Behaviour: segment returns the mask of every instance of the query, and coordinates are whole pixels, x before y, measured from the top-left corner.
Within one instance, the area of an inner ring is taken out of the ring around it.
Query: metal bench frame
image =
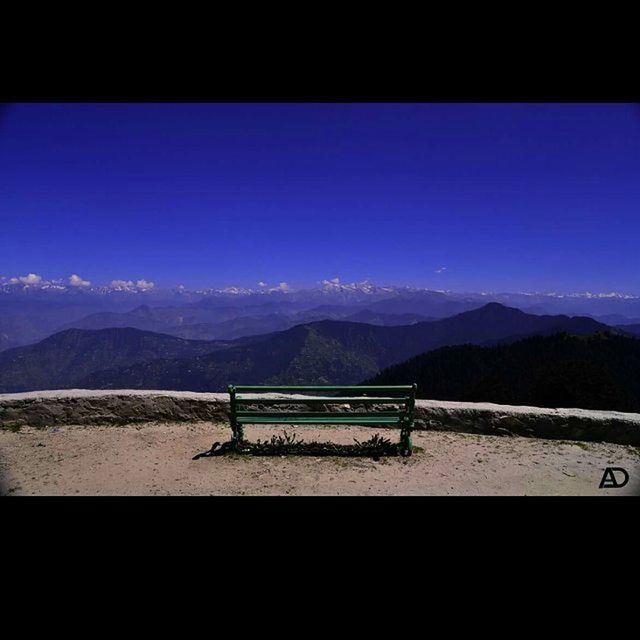
[[[400,429],[400,452],[406,456],[411,455],[412,446],[411,435],[414,425],[413,417],[417,384],[407,385],[383,386],[324,385],[281,386],[229,385],[231,416],[231,426],[234,444],[240,444],[244,439],[243,424],[343,424],[363,426],[387,426],[398,425]],[[390,405],[389,410],[379,411],[350,412],[330,410],[327,406],[325,411],[270,411],[264,408],[251,410],[246,407],[251,404],[264,406],[291,405]],[[349,392],[350,396],[306,396],[302,398],[268,398],[256,396],[250,398],[236,394],[259,394],[268,392],[281,392],[298,393],[307,392],[342,393]],[[402,396],[391,395],[402,391]],[[394,404],[397,408],[391,409]],[[366,395],[372,393],[379,395]]]

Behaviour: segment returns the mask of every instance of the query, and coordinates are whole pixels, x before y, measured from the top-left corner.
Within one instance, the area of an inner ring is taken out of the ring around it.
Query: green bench
[[[290,424],[294,425],[315,424],[325,424],[371,426],[397,426],[400,430],[400,452],[406,456],[411,454],[411,435],[417,385],[379,386],[263,386],[229,385],[231,416],[231,426],[233,433],[233,441],[237,444],[244,440],[243,426],[249,424]],[[259,394],[274,393],[322,393],[322,396],[306,395],[300,398],[268,398]],[[278,405],[305,405],[322,410],[316,411],[305,411],[277,410]],[[333,408],[340,405],[355,405],[365,410],[359,411],[340,411]],[[375,410],[374,405],[384,405],[383,410]]]

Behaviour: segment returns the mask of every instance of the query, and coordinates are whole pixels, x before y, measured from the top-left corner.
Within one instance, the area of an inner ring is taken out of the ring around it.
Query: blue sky
[[[640,291],[640,106],[623,104],[140,104],[15,104],[4,109],[0,123],[0,276],[10,277],[33,272],[48,278],[67,278],[74,273],[97,284],[117,279],[147,279],[159,286],[256,286],[257,282],[307,284],[332,277],[464,291]]]

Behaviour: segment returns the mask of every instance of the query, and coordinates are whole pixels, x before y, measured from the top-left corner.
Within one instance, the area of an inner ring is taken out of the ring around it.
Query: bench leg
[[[236,446],[243,442],[244,438],[243,426],[234,422],[232,425],[232,433],[233,431],[232,440]]]
[[[230,418],[232,433],[232,447],[235,449],[241,444],[244,438],[243,428],[241,424],[238,423],[236,415],[236,393],[234,385],[229,385],[228,389],[230,398]]]
[[[400,443],[400,452],[402,456],[406,457],[411,455],[412,449],[411,432],[413,428],[413,422],[405,422],[401,428]]]

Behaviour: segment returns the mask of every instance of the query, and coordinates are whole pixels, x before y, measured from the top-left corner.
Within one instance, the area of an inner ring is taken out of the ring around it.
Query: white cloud
[[[91,282],[87,280],[84,280],[76,274],[72,274],[69,278],[69,282],[70,286],[75,287],[91,287]]]
[[[266,282],[261,281],[259,282],[258,283],[259,287],[264,288],[268,286]]]
[[[150,290],[154,288],[155,284],[154,282],[150,282],[143,279],[136,281],[136,286],[141,290],[145,291],[146,290]]]
[[[117,291],[127,291],[131,292],[138,291],[148,291],[154,288],[155,284],[152,282],[141,279],[135,282],[131,280],[112,280],[111,284],[111,288]]]
[[[112,280],[111,287],[116,290],[129,290],[133,288],[134,284],[132,280],[127,281],[123,280]]]
[[[437,269],[434,272],[438,274],[441,273],[442,273],[448,268],[446,267],[441,267]]]
[[[15,284],[19,284],[19,283],[27,285],[33,285],[40,284],[44,281],[41,276],[30,272],[27,276],[22,276],[15,278],[10,278],[10,283]]]
[[[329,281],[334,284],[339,284],[340,282],[339,276],[334,278]]]
[[[287,291],[290,289],[289,285],[285,282],[281,282],[276,289],[282,291]]]

